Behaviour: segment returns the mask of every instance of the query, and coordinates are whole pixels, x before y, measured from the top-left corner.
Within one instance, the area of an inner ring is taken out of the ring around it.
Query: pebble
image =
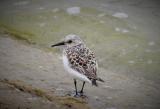
[[[37,8],[40,10],[44,10],[46,8],[42,7]]]
[[[37,97],[28,97],[30,98],[26,98],[29,100],[37,100]]]
[[[103,24],[106,22],[102,20],[101,19],[100,23]]]
[[[57,8],[56,8],[51,11],[55,13],[59,11],[59,9]]]
[[[44,67],[43,66],[39,66],[40,69]]]
[[[124,29],[122,29],[122,33],[128,33],[129,31],[130,30]]]
[[[125,13],[118,12],[112,15],[113,16],[119,18],[128,18],[128,15]]]
[[[131,60],[127,62],[130,64],[134,64],[136,62],[132,60]]]
[[[43,27],[47,24],[45,23],[40,23],[39,26],[41,27]]]
[[[57,88],[56,91],[63,91],[65,89],[59,88]]]
[[[148,53],[152,51],[150,49],[146,49],[146,50],[144,51]]]
[[[117,27],[116,26],[115,31],[119,32],[120,30],[121,29]]]
[[[94,96],[94,97],[97,101],[101,99],[97,96]]]
[[[70,8],[66,8],[68,9],[66,10],[68,14],[73,15],[79,14],[80,12],[80,7],[68,7]]]
[[[155,42],[152,41],[147,44],[150,46],[156,45],[155,44]]]
[[[110,86],[104,85],[106,86],[102,86],[107,89],[108,88],[112,89],[112,87]]]
[[[97,17],[103,17],[107,14],[103,13],[101,13],[97,15],[99,16]]]
[[[136,48],[140,46],[137,44],[134,45],[135,49]]]
[[[124,33],[128,33],[130,31],[128,29],[116,27],[115,30],[115,31]]]
[[[154,62],[152,60],[148,60],[147,62],[148,64],[152,64]]]

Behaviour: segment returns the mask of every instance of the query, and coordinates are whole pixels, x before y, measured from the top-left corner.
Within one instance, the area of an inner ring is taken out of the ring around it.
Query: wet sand
[[[0,62],[1,75],[0,79],[3,80],[7,79],[17,81],[22,81],[26,84],[31,85],[40,89],[45,90],[52,92],[58,96],[65,96],[69,94],[73,93],[74,89],[73,81],[63,69],[61,61],[60,54],[54,54],[50,52],[46,52],[40,49],[33,47],[11,38],[7,35],[1,34],[0,41],[0,55],[1,64]],[[100,68],[99,76],[104,77],[105,83],[99,83],[99,87],[94,87],[90,84],[85,85],[85,93],[88,97],[86,101],[90,107],[95,109],[100,108],[106,109],[107,108],[114,108],[118,109],[127,108],[129,109],[134,108],[146,108],[150,109],[151,108],[155,109],[159,107],[159,85],[153,82],[140,77],[141,78],[135,78],[129,75],[125,75],[106,70],[107,69]],[[0,94],[1,96],[0,102],[1,100],[2,105],[11,102],[9,107],[13,105],[18,106],[23,108],[26,107],[35,108],[33,109],[40,108],[44,103],[47,108],[52,108],[52,104],[48,103],[47,99],[43,104],[43,98],[40,98],[31,94],[25,93],[17,90],[13,88],[11,89],[1,83],[1,90]],[[28,103],[28,98],[30,102],[34,101],[34,105],[26,103],[26,100]],[[19,103],[19,97],[23,100],[20,101],[23,103]],[[11,98],[10,94],[12,95]]]

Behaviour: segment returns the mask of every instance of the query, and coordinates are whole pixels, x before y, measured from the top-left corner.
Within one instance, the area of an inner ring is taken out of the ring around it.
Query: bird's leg
[[[83,96],[83,91],[85,83],[85,82],[84,80],[81,91],[80,92]]]
[[[78,95],[77,88],[77,83],[75,78],[74,80],[74,82],[76,93],[75,97],[76,96]]]

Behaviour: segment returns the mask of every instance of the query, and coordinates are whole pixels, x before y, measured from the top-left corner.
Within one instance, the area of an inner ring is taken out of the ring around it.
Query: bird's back
[[[86,47],[82,44],[81,44],[71,47],[66,48],[65,51],[68,58],[69,64],[71,68],[75,70],[84,75],[91,80],[96,80],[97,78],[97,74],[96,76],[97,70],[97,62],[95,58],[94,54],[90,49]]]

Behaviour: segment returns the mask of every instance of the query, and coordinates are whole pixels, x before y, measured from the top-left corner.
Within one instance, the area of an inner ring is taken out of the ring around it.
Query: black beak
[[[60,42],[56,44],[50,46],[53,47],[58,46],[65,45],[65,44],[64,40],[63,42]]]

